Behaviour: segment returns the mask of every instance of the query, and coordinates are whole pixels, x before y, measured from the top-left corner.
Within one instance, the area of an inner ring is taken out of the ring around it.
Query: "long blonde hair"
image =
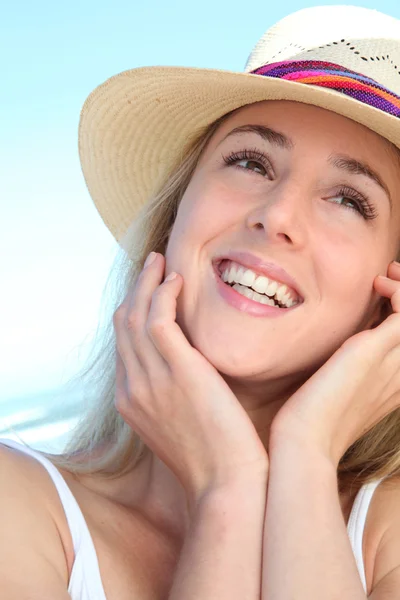
[[[192,176],[199,159],[212,136],[224,120],[236,111],[232,111],[217,120],[196,135],[189,143],[180,161],[170,173],[165,182],[144,207],[120,242],[120,247],[105,287],[103,297],[108,303],[105,313],[106,322],[104,329],[99,326],[93,344],[92,352],[82,370],[66,386],[76,385],[85,390],[88,405],[76,427],[71,433],[70,440],[62,454],[49,456],[55,464],[78,474],[97,474],[106,477],[116,477],[133,469],[143,455],[149,450],[138,436],[124,421],[114,406],[116,353],[115,335],[112,316],[126,296],[131,285],[135,283],[148,253],[152,250],[164,254],[180,201]],[[338,468],[339,490],[343,491],[355,482],[358,486],[377,478],[400,474],[400,409],[397,409],[366,433],[349,448],[342,458]],[[85,458],[81,461],[75,458],[80,455]]]

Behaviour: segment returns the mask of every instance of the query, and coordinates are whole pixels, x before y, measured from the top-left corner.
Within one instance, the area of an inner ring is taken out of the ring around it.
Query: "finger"
[[[116,330],[116,342],[117,346],[116,361],[115,396],[114,403],[117,410],[126,421],[132,413],[133,403],[136,410],[138,404],[134,399],[144,399],[149,386],[147,379],[139,362],[134,352],[132,352],[130,341],[124,335],[124,327],[122,322]]]
[[[125,326],[126,314],[127,306],[123,304],[115,311],[113,318],[115,334],[115,339],[117,352],[116,361],[116,382],[117,386],[116,390],[122,397],[127,391],[127,379],[138,381],[141,376],[143,380],[143,371],[135,351],[132,348],[132,344]]]
[[[389,264],[387,273],[387,277],[388,277],[395,280],[400,280],[400,263],[394,261]]]
[[[161,355],[171,365],[177,362],[184,363],[188,358],[188,349],[192,348],[180,327],[176,322],[176,315],[177,299],[182,289],[183,284],[183,280],[182,276],[176,273],[171,273],[153,295],[147,324],[148,332],[154,344]]]
[[[375,278],[374,283],[374,287],[379,294],[391,300],[391,304],[394,312],[399,314],[400,310],[400,281],[396,281],[390,278],[379,275]]]
[[[115,404],[118,410],[121,404],[126,404],[128,401],[127,378],[126,373],[126,368],[120,353],[117,349],[116,358],[116,374],[115,397]]]
[[[145,266],[140,274],[136,284],[130,294],[127,304],[127,309],[125,321],[125,327],[131,341],[131,345],[143,367],[148,368],[150,364],[157,369],[162,358],[159,354],[148,334],[147,327],[147,323],[153,295],[161,283],[163,276],[165,264],[165,258],[160,254],[155,254],[152,261],[146,261]]]
[[[367,332],[363,332],[368,336],[364,336],[363,353],[372,356],[380,356],[381,360],[385,360],[389,353],[400,346],[400,310],[399,310],[386,317],[386,319],[375,328]],[[392,302],[400,308],[400,295],[397,291]]]
[[[386,297],[390,298],[393,293],[398,289],[400,285],[400,281],[397,281],[391,278],[382,275],[378,275],[374,281],[374,286],[376,290],[382,295]]]
[[[374,287],[379,286],[379,294],[381,289],[383,290],[383,294],[388,298],[395,290],[394,284],[389,281],[395,282],[400,281],[400,263],[393,261],[388,265],[387,273],[386,276],[382,275],[377,276],[374,281]]]
[[[391,297],[391,304],[394,312],[399,314],[400,312],[400,286],[394,293]]]
[[[165,259],[161,254],[151,252],[147,258],[143,268],[138,277],[135,283],[129,291],[127,300],[128,312],[135,308],[146,321],[150,306],[152,294],[162,281],[165,267]]]
[[[134,381],[132,383],[132,370],[131,373],[131,379],[130,384],[124,362],[118,352],[117,354],[116,361],[116,387],[114,403],[117,411],[125,421],[142,439],[146,444],[145,433],[146,426],[143,430],[143,423],[145,426],[148,413],[151,408],[150,393],[150,388],[147,380],[139,376],[133,376]],[[142,371],[138,362],[138,375]]]
[[[163,264],[162,257],[154,253],[150,253],[146,260],[144,267],[137,280],[128,293],[124,301],[115,312],[113,316],[114,327],[116,336],[117,358],[118,391],[123,395],[123,387],[127,388],[127,380],[137,380],[144,377],[143,369],[141,365],[138,349],[145,347],[145,341],[139,338],[146,338],[145,325],[151,300],[152,289],[157,286],[162,275],[159,263]],[[156,265],[156,269],[150,269]]]

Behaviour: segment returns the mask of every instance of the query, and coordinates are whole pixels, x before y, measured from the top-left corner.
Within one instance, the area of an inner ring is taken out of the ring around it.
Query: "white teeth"
[[[232,284],[236,277],[236,269],[234,265],[232,265],[229,271],[228,278],[228,282]]]
[[[252,287],[254,287],[253,284],[256,278],[256,277],[255,273],[248,269],[246,270],[245,270],[240,280],[240,283],[245,286]]]
[[[288,289],[286,285],[281,285],[283,286],[280,286],[276,293],[276,296],[279,301],[282,302],[283,296],[287,293]]]
[[[276,306],[273,300],[264,295],[260,295],[258,301],[263,304],[272,306]]]
[[[254,293],[251,289],[240,285],[241,284],[235,283],[234,287],[232,288],[239,292],[243,295],[250,299],[253,299],[253,293]]]
[[[245,296],[251,298],[250,294],[254,292],[257,296],[257,302],[262,301],[258,298],[267,298],[271,300],[272,306],[276,306],[272,299],[273,295],[279,303],[289,308],[298,302],[291,297],[292,292],[287,286],[262,275],[257,276],[252,270],[233,262],[229,262],[221,275],[222,281],[229,284],[238,284],[246,290]],[[260,296],[260,294],[265,294],[265,296]],[[264,299],[261,303],[265,304]]]
[[[258,276],[252,286],[254,290],[261,294],[265,294],[267,288],[269,284],[269,280],[266,277],[262,276]]]
[[[265,293],[269,296],[274,296],[279,286],[279,284],[275,281],[270,281]]]
[[[235,283],[233,287],[237,292],[251,300],[264,304],[267,304],[271,306],[275,306],[274,301],[266,296],[263,296],[252,290],[248,288],[237,283]]]
[[[249,298],[265,304],[273,303],[270,305],[276,306],[272,299],[273,295],[279,303],[288,308],[299,303],[291,297],[292,292],[287,286],[264,276],[257,276],[251,269],[247,269],[238,263],[229,262],[221,275],[222,280],[226,283],[231,284],[236,284],[232,287]]]

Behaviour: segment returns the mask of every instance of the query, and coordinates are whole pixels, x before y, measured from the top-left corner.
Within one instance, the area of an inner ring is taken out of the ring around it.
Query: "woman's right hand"
[[[267,453],[249,417],[229,387],[217,371],[200,352],[190,345],[176,321],[176,300],[182,288],[183,278],[177,274],[175,278],[163,280],[166,259],[157,253],[152,263],[147,262],[137,281],[114,314],[117,350],[115,407],[130,427],[137,432],[145,444],[172,470],[183,486],[191,503],[195,503],[205,492],[223,486],[267,477],[268,463]]]

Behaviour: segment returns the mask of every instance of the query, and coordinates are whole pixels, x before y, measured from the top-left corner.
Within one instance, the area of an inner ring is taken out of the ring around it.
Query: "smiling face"
[[[350,335],[372,326],[382,300],[372,288],[375,275],[386,274],[388,264],[397,255],[399,217],[397,188],[399,184],[398,157],[388,142],[363,126],[334,113],[315,107],[289,101],[268,101],[247,106],[235,112],[217,130],[204,152],[182,199],[166,251],[167,271],[175,270],[184,276],[184,286],[178,301],[177,319],[191,343],[226,377],[245,382],[265,382],[282,378],[294,381],[299,374],[317,369]],[[273,310],[234,291],[218,277],[226,263],[220,260],[232,257],[258,275],[270,273],[282,282],[284,275],[269,271],[271,264],[281,268],[294,280],[302,298],[297,306]]]

